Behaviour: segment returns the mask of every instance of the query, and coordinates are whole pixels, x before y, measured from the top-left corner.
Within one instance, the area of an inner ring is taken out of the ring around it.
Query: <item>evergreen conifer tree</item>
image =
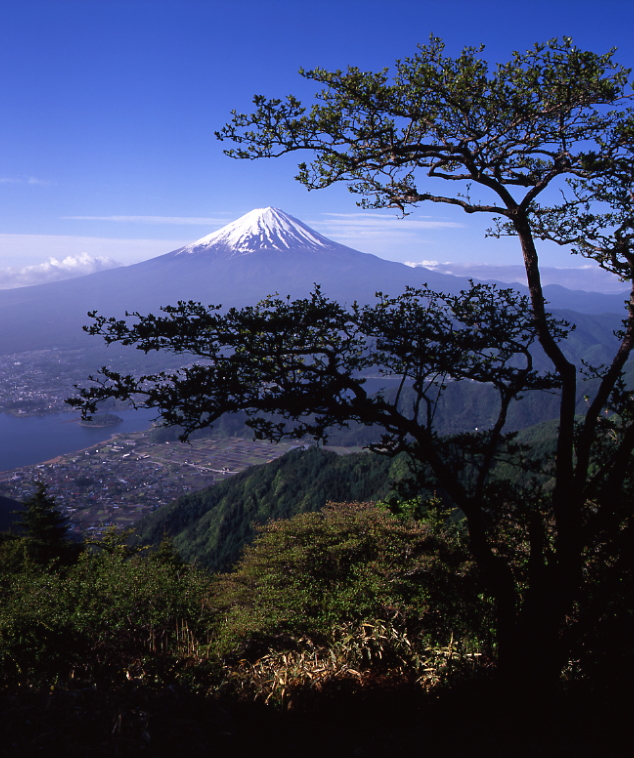
[[[16,525],[23,531],[27,544],[27,553],[34,562],[41,565],[47,565],[54,560],[66,562],[72,559],[78,551],[75,546],[68,538],[68,518],[63,515],[58,506],[54,497],[48,494],[46,484],[38,483],[36,492],[24,502],[27,511],[21,512],[22,519]]]

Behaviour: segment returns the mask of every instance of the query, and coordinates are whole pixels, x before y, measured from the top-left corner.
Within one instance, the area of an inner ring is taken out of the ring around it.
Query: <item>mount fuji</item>
[[[454,293],[468,285],[467,279],[382,259],[353,249],[330,240],[278,208],[255,209],[215,232],[176,250],[140,263],[62,281],[0,291],[0,355],[49,348],[76,348],[95,343],[80,328],[89,321],[85,313],[96,309],[100,314],[121,317],[126,311],[155,312],[162,306],[185,300],[236,307],[252,304],[270,294],[298,297],[308,294],[317,282],[328,297],[344,302],[371,302],[377,289],[392,296],[401,293],[407,285],[420,286],[425,283],[433,289]],[[623,297],[575,291],[553,286],[545,288],[552,307],[592,313],[623,313]]]
[[[407,266],[352,249],[327,238],[280,209],[268,207],[251,211],[218,231],[174,251],[125,269],[127,274],[140,272],[159,287],[158,279],[169,272],[170,288],[197,293],[191,299],[239,306],[259,300],[269,294],[298,297],[306,294],[319,283],[327,296],[344,302],[370,301],[378,289],[396,294],[402,291],[406,284],[420,285],[426,280],[435,287],[455,290],[458,281],[462,287],[468,280],[426,270],[416,271]]]
[[[317,255],[327,253],[358,256],[357,251],[334,242],[313,230],[302,222],[276,208],[255,209],[217,231],[169,254],[171,256],[194,256],[199,255],[232,258],[266,251],[299,252],[309,252]]]

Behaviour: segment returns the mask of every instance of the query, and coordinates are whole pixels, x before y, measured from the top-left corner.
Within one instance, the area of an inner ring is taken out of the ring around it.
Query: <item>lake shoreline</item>
[[[120,411],[122,422],[100,426],[82,425],[77,413],[67,413],[31,417],[0,414],[0,475],[5,479],[7,473],[28,466],[46,464],[70,453],[80,453],[110,439],[115,435],[148,430],[157,412],[153,409]]]
[[[12,469],[0,471],[0,481],[7,481],[6,474],[13,474],[20,471],[25,468],[51,465],[58,464],[63,461],[66,456],[71,455],[80,455],[85,453],[100,445],[108,444],[114,441],[121,433],[114,433],[109,437],[101,440],[87,447],[74,451],[70,451],[65,453],[61,453],[53,458],[36,463],[15,467]]]

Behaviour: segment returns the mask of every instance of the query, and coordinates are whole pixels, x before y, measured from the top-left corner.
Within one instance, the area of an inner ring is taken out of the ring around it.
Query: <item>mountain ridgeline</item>
[[[318,446],[295,449],[268,464],[257,465],[206,489],[183,496],[147,516],[136,525],[134,542],[138,545],[148,544],[158,546],[167,535],[183,558],[213,571],[227,571],[239,558],[245,546],[253,541],[258,526],[271,520],[288,519],[298,514],[319,511],[329,502],[372,501],[388,499],[411,474],[404,456],[393,458],[366,452],[339,455]],[[549,456],[554,453],[557,425],[556,421],[548,421],[525,430],[519,434],[517,440],[530,447],[535,456]],[[508,466],[505,475],[520,481],[524,475],[518,470],[513,474]],[[340,434],[340,442],[345,442],[345,431]]]
[[[188,300],[242,307],[274,293],[296,297],[306,296],[318,282],[328,297],[344,302],[371,302],[377,290],[396,296],[408,286],[426,285],[435,290],[454,293],[469,286],[468,280],[386,260],[337,244],[277,208],[256,209],[220,230],[172,252],[141,263],[60,282],[0,292],[0,354],[45,348],[96,347],[97,340],[81,330],[90,310],[122,318],[125,311],[156,312],[160,306]],[[212,569],[228,567],[253,534],[252,523],[318,509],[328,500],[363,500],[386,496],[396,463],[373,455],[338,457],[319,451],[297,452],[265,468],[255,469],[158,511],[141,524],[140,538],[156,543],[165,531],[173,535],[184,558],[195,558]],[[576,325],[564,344],[565,355],[574,362],[596,365],[609,361],[616,343],[613,333],[621,324],[624,300],[620,297],[545,287],[556,315]],[[450,383],[437,408],[436,427],[439,434],[452,434],[489,427],[496,415],[498,401],[492,387],[464,381]],[[555,393],[530,393],[509,408],[508,429],[521,430],[556,417],[558,400]],[[347,429],[331,431],[330,445],[364,446],[378,439],[380,431],[371,427],[351,424]],[[145,371],[151,370],[161,356],[126,350]],[[220,419],[220,433],[243,433],[244,418]],[[391,391],[389,378],[368,378],[368,389]],[[581,383],[577,400],[579,412],[593,387]],[[548,363],[539,348],[534,349],[535,366],[547,370]],[[121,370],[121,347],[109,352]],[[134,370],[130,362],[123,370]]]
[[[255,525],[274,519],[286,519],[298,514],[320,510],[329,502],[376,500],[388,496],[391,482],[400,480],[406,472],[404,462],[366,453],[358,453],[342,456],[316,447],[292,451],[271,463],[253,466],[245,471],[207,489],[185,496],[161,508],[138,523],[136,531],[136,543],[158,545],[166,535],[173,538],[175,548],[186,561],[194,561],[213,571],[226,570],[238,559],[245,544],[251,542],[255,534]]]

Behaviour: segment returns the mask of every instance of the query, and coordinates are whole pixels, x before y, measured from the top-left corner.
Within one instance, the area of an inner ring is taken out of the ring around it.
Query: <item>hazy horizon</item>
[[[43,263],[23,266],[0,268],[0,290],[13,289],[78,277],[112,268],[128,265],[103,254],[91,255],[85,251],[63,257],[52,256]],[[542,267],[542,281],[544,285],[555,284],[571,289],[614,294],[627,290],[627,286],[615,276],[577,258],[580,264],[576,267]],[[483,280],[494,280],[510,284],[516,283],[527,284],[523,265],[496,265],[473,261],[465,263],[424,259],[419,261],[402,261],[406,265],[412,267],[423,267],[440,273]],[[170,252],[196,240],[189,239],[176,243],[172,242],[175,246],[167,250],[163,241],[147,241],[147,248],[154,253],[145,260]],[[358,250],[351,235],[338,235],[340,239],[330,238]],[[65,237],[54,249],[73,248]],[[110,251],[107,242],[97,250]],[[389,256],[375,253],[379,257],[390,260]],[[86,245],[86,241],[80,238],[76,242]],[[112,243],[113,252],[116,256],[117,246]]]

